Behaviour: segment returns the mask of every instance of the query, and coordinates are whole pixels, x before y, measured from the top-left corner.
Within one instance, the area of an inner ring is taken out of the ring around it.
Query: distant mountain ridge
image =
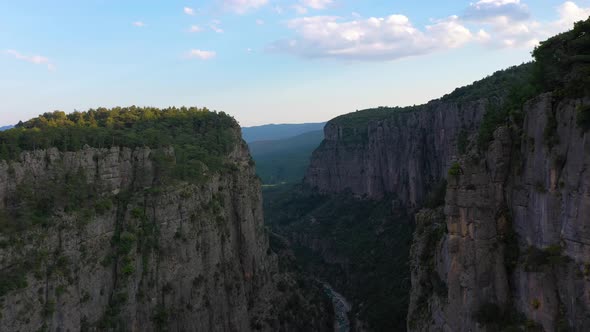
[[[323,139],[324,135],[322,130],[315,130],[284,139],[256,141],[249,143],[250,151],[253,156],[258,156],[284,152],[288,150],[294,150],[302,148],[316,148]]]
[[[322,130],[326,123],[322,122],[323,123],[313,123],[291,124],[271,124],[249,127],[243,127],[242,129],[243,139],[248,143],[259,141],[263,141],[283,139],[296,136],[308,132],[313,131]]]
[[[301,181],[308,166],[312,152],[318,147],[324,138],[323,130],[313,130],[290,137],[282,139],[268,140],[261,140],[248,143],[251,154],[256,163],[256,171],[264,184],[275,184],[297,182]]]
[[[13,125],[6,125],[8,126],[4,126],[0,127],[0,131],[4,131],[10,129],[14,127]]]

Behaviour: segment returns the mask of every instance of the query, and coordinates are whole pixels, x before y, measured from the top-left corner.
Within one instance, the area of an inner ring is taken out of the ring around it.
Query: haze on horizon
[[[530,52],[539,41],[570,28],[575,21],[587,18],[590,14],[590,0],[563,1],[559,0],[491,0],[442,2],[433,0],[418,1],[298,0],[129,1],[101,0],[84,1],[60,0],[51,2],[34,0],[0,3],[0,97],[4,101],[0,113],[0,126],[15,123],[52,110],[74,111],[103,106],[203,106],[231,114],[244,126],[278,123],[320,122],[354,110],[383,105],[400,106],[423,103],[506,67],[530,61]]]

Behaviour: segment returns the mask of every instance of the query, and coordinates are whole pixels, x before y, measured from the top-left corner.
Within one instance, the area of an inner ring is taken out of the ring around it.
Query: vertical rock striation
[[[562,99],[548,92],[533,99],[524,106],[525,121],[521,131],[504,127],[499,128],[483,158],[474,149],[461,159],[459,174],[449,176],[445,209],[447,234],[437,240],[433,254],[419,257],[425,240],[416,235],[412,252],[413,278],[412,302],[423,305],[410,307],[409,329],[415,331],[467,331],[533,327],[548,331],[564,330],[585,331],[590,328],[589,275],[590,242],[587,233],[590,211],[590,137],[576,125],[576,113],[580,106],[589,103],[589,99]],[[419,282],[424,276],[419,273],[426,259],[433,259],[437,273],[449,289],[447,295],[440,297]]]
[[[421,204],[431,187],[445,177],[446,171],[457,154],[457,141],[461,135],[472,133],[480,123],[487,105],[487,99],[464,103],[435,101],[409,112],[391,111],[388,116],[364,122],[360,125],[346,122],[346,116],[330,121],[325,128],[325,140],[314,153],[304,181],[309,186],[323,193],[337,193],[349,191],[358,196],[379,199],[394,192],[404,206],[414,208]],[[358,116],[370,111],[360,111]],[[355,112],[348,117],[356,117]]]

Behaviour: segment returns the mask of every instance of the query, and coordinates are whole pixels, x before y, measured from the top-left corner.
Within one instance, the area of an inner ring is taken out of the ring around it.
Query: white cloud
[[[265,24],[264,20],[258,19],[255,21],[257,25],[263,25]]]
[[[366,19],[355,13],[348,19],[331,16],[313,16],[296,18],[287,22],[287,27],[293,30],[294,37],[277,41],[268,47],[271,51],[290,53],[301,57],[314,58],[324,57],[346,59],[371,60],[393,60],[405,57],[426,54],[441,50],[460,47],[470,42],[477,42],[492,48],[534,48],[540,41],[572,28],[574,22],[586,19],[590,16],[590,8],[584,8],[571,1],[566,1],[556,8],[556,19],[547,21],[538,21],[533,18],[524,0],[480,0],[468,5],[462,16],[453,16],[440,20],[433,20],[432,24],[423,28],[415,27],[405,15],[392,15],[388,17],[374,17]],[[298,0],[296,7],[302,12],[307,12],[310,7],[303,6],[306,0]],[[318,1],[314,6],[320,6]]]
[[[558,29],[563,30],[571,29],[574,23],[578,21],[587,19],[590,15],[590,8],[581,8],[575,3],[571,1],[567,1],[558,7],[559,20],[555,23]]]
[[[459,47],[473,39],[471,32],[461,24],[456,16],[434,22],[422,31],[413,26],[407,17],[402,15],[393,15],[383,18],[372,18],[361,20],[346,21],[341,18],[332,16],[321,16],[297,18],[288,22],[287,26],[295,31],[297,37],[292,39],[279,41],[272,45],[271,50],[290,53],[305,57],[325,57],[368,60],[392,60],[410,56],[425,54],[444,49]]]
[[[490,32],[484,31],[486,34],[485,38],[478,38],[478,40],[491,47],[519,47],[534,48],[540,41],[559,33],[571,29],[574,22],[581,20],[586,19],[590,16],[590,8],[582,8],[571,1],[566,1],[557,8],[558,20],[543,23],[535,20],[529,15],[527,6],[519,0],[483,0],[471,5],[467,11],[465,19],[480,24],[486,25]],[[481,11],[478,15],[472,15],[476,8]],[[485,8],[485,16],[483,11]]]
[[[463,19],[482,22],[511,21],[519,21],[528,20],[530,17],[530,13],[527,5],[518,0],[481,0],[475,3],[471,3],[464,15]]]
[[[12,56],[16,59],[28,62],[33,64],[40,65],[46,65],[48,70],[52,71],[56,71],[56,67],[47,57],[39,55],[35,55],[31,56],[25,55],[15,50],[6,50],[5,53]]]
[[[188,57],[189,58],[194,58],[202,60],[208,60],[213,58],[216,57],[216,52],[212,51],[208,51],[196,49],[194,49],[189,52]]]
[[[191,15],[191,16],[195,14],[195,12],[193,8],[188,7],[184,7],[183,11],[184,11],[185,14],[190,15]]]
[[[306,7],[312,8],[317,10],[320,9],[325,9],[325,8],[333,3],[333,0],[301,0],[302,5]]]
[[[307,13],[309,9],[320,10],[325,9],[333,3],[333,0],[299,0],[299,3],[292,5],[291,8],[298,14],[305,14]]]
[[[226,9],[234,12],[239,14],[243,14],[249,11],[257,9],[267,4],[269,0],[221,0],[223,5]]]
[[[485,26],[490,32],[482,29],[476,39],[492,47],[516,47],[529,44],[534,40],[533,31],[537,27],[538,23],[531,21],[531,15],[528,6],[520,0],[480,0],[475,3],[471,3],[461,19],[465,21]]]
[[[196,25],[192,25],[189,29],[188,31],[192,33],[202,32],[202,28]]]
[[[137,21],[132,23],[135,27],[144,27],[147,25],[143,22],[141,21]]]

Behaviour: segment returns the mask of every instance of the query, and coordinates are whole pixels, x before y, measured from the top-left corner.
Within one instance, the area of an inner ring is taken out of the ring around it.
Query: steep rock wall
[[[268,314],[269,303],[275,292],[271,282],[276,266],[275,256],[270,253],[263,225],[260,188],[245,144],[238,144],[226,159],[232,168],[221,175],[213,175],[198,184],[180,183],[161,183],[153,156],[156,151],[144,147],[133,150],[125,148],[97,149],[88,147],[76,152],[60,152],[54,149],[23,152],[18,162],[0,161],[0,208],[3,213],[29,213],[22,205],[28,202],[43,202],[43,196],[52,197],[51,206],[60,206],[59,200],[69,199],[53,192],[93,195],[94,206],[89,207],[84,199],[79,200],[85,207],[56,211],[50,216],[31,215],[21,220],[33,220],[25,229],[0,235],[0,270],[3,282],[0,288],[0,331],[59,330],[63,331],[120,329],[136,331],[150,331],[159,329],[213,331],[248,331],[252,326],[265,327],[260,321]],[[172,157],[174,150],[159,151]]]
[[[551,94],[544,94],[528,102],[524,107],[525,119],[522,129],[504,127],[496,130],[493,141],[483,156],[473,149],[460,160],[460,173],[449,176],[445,212],[447,234],[436,240],[431,254],[421,255],[425,239],[415,235],[412,257],[413,285],[408,327],[413,331],[487,331],[512,328],[536,328],[547,331],[563,330],[584,331],[589,329],[590,302],[588,297],[590,284],[588,227],[590,220],[590,143],[588,133],[583,133],[576,123],[576,111],[581,104],[588,104],[589,100],[562,100]],[[433,260],[437,276],[444,282],[448,293],[436,294],[422,281],[425,277],[421,267],[427,260]]]
[[[423,200],[432,186],[445,177],[445,173],[457,153],[457,140],[461,133],[469,134],[476,130],[485,112],[488,100],[462,103],[435,101],[421,107],[418,111],[394,113],[382,120],[374,120],[360,126],[348,126],[337,121],[330,121],[325,128],[325,140],[314,153],[304,181],[309,186],[323,193],[339,193],[349,191],[358,196],[379,199],[390,193],[396,194],[403,205],[407,207],[417,207]]]

